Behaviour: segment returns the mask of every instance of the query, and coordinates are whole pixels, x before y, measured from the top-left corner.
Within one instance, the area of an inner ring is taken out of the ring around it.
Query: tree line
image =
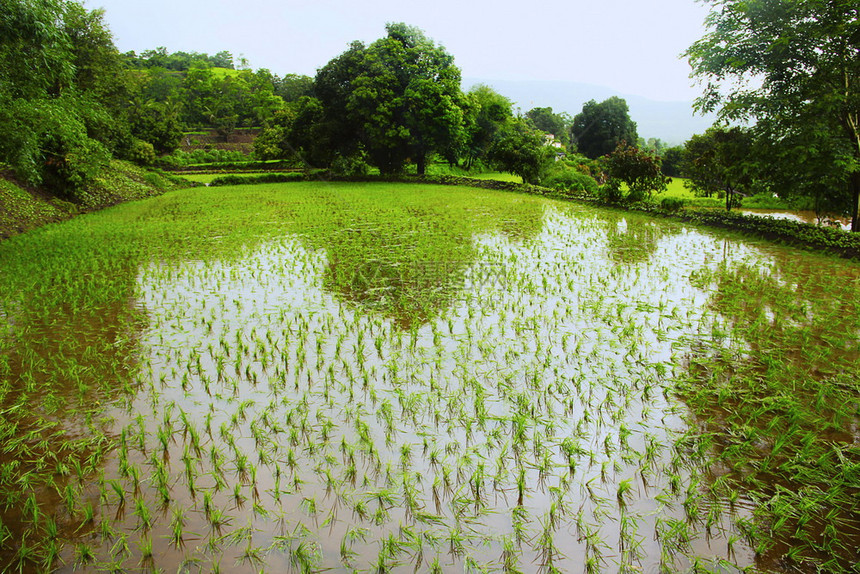
[[[251,71],[241,59],[237,67],[230,52],[223,51],[213,55],[181,52],[169,53],[165,48],[122,54],[115,47],[102,10],[89,10],[72,0],[0,0],[0,165],[24,184],[45,186],[60,195],[72,198],[115,157],[146,165],[177,148],[185,131],[214,126],[224,136],[239,127],[262,126],[275,112],[307,91],[307,78],[294,76],[276,77],[267,70]]]
[[[258,158],[285,159],[342,173],[426,171],[429,161],[443,161],[463,170],[499,169],[519,175],[524,181],[592,191],[614,201],[642,199],[665,186],[665,176],[685,176],[696,193],[721,195],[730,209],[745,195],[767,193],[813,204],[815,210],[851,214],[855,232],[860,224],[860,117],[858,8],[849,0],[713,0],[708,33],[686,51],[695,75],[706,85],[697,109],[718,112],[719,124],[678,147],[640,138],[623,98],[587,102],[575,117],[540,106],[521,114],[508,99],[483,84],[464,92],[453,56],[418,29],[401,23],[387,24],[384,37],[370,43],[354,42],[310,77],[292,74],[280,77],[265,69],[253,70],[229,53],[168,52],[166,48],[121,54],[114,45],[100,10],[88,10],[73,0],[0,0],[0,159],[23,181],[72,193],[114,157],[145,164],[177,148],[184,131],[207,126],[226,136],[239,127],[261,127],[254,149]]]

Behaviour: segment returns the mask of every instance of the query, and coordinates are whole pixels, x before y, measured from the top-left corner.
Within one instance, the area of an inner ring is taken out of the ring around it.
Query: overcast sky
[[[345,50],[353,39],[369,43],[385,34],[385,22],[402,22],[418,27],[452,54],[464,77],[506,80],[558,80],[602,85],[624,93],[659,100],[691,100],[701,94],[689,78],[689,66],[679,55],[702,35],[707,6],[692,0],[569,0],[562,2],[512,2],[508,0],[427,0],[423,1],[395,0],[85,0],[87,8],[104,8],[106,21],[120,51],[142,51],[164,45],[169,51],[195,51],[213,54],[224,49],[247,58],[252,68],[267,68],[277,75],[295,73],[313,76],[318,68]]]

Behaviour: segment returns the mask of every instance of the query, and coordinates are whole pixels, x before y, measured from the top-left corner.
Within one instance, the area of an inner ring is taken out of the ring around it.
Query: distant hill
[[[694,134],[702,133],[714,123],[714,117],[693,115],[692,102],[672,102],[656,101],[641,97],[622,94],[605,87],[580,83],[553,81],[517,81],[487,80],[476,78],[463,78],[464,91],[477,84],[486,84],[513,101],[515,106],[519,107],[523,113],[535,107],[552,107],[555,113],[566,112],[573,116],[580,112],[584,103],[592,99],[599,102],[613,96],[619,96],[626,100],[630,109],[630,116],[637,124],[639,137],[658,138],[672,145],[681,144]]]

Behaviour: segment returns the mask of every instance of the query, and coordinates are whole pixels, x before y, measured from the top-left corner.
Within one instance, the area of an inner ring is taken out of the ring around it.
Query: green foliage
[[[314,79],[308,76],[293,74],[287,74],[283,77],[273,76],[274,94],[282,98],[285,103],[293,102],[303,97],[313,95],[313,91]]]
[[[673,178],[683,177],[682,167],[684,147],[682,146],[675,146],[673,147],[663,149],[659,155],[661,158],[661,168],[664,175]]]
[[[666,179],[661,170],[660,159],[627,144],[622,141],[611,154],[603,158],[603,164],[606,172],[612,179],[625,184],[628,192],[625,200],[630,201],[641,201],[650,197],[653,192],[658,192],[666,189]],[[620,190],[620,185],[614,184],[611,191]]]
[[[183,134],[182,126],[176,105],[151,100],[144,103],[139,103],[134,114],[130,118],[131,130],[136,137],[149,143],[158,154],[170,153],[178,147]]]
[[[103,56],[111,54],[112,45],[102,26],[100,12],[86,13],[77,3],[43,0],[30,3],[4,0],[0,12],[0,160],[10,165],[19,177],[32,184],[45,183],[56,187],[70,198],[74,198],[75,191],[85,185],[108,160],[112,119],[95,99],[104,95],[112,67],[99,68]],[[100,135],[100,142],[91,135]]]
[[[229,74],[219,74],[212,68],[192,68],[186,72],[181,88],[182,118],[187,126],[211,126],[216,128],[223,137],[228,137],[236,127],[258,125],[270,119],[283,105],[283,100],[274,93],[273,77],[268,70],[262,69],[255,72],[244,70]]]
[[[173,71],[187,71],[192,68],[210,68],[214,67],[230,69],[234,69],[233,55],[228,51],[221,51],[214,55],[195,52],[185,52],[181,51],[169,53],[165,47],[158,47],[152,50],[146,50],[138,56],[133,52],[125,53],[124,57],[130,67],[146,69],[160,68]]]
[[[367,161],[367,157],[360,148],[353,154],[346,157],[339,155],[335,157],[331,164],[331,170],[334,174],[350,176],[362,176],[367,175],[370,171],[370,166]]]
[[[325,111],[320,100],[305,95],[277,112],[254,142],[255,155],[263,159],[290,159],[304,165],[320,167],[330,164],[335,154],[325,120]]]
[[[686,204],[685,200],[680,198],[674,197],[665,197],[660,200],[660,205],[661,209],[671,212],[675,212],[683,208]]]
[[[131,149],[128,154],[128,159],[139,165],[146,166],[154,164],[157,157],[153,145],[147,141],[139,140],[135,140],[132,145]]]
[[[707,130],[705,134],[693,136],[685,145],[683,165],[683,172],[688,177],[687,184],[696,194],[707,196],[717,193],[726,198],[726,210],[739,205],[741,196],[751,194],[753,189],[757,158],[752,152],[753,140],[751,132],[747,129],[737,127],[728,129],[714,127]]]
[[[849,211],[853,219],[852,230],[860,231],[860,75],[860,53],[856,50],[860,26],[856,3],[849,0],[803,0],[792,2],[777,0],[712,0],[713,9],[708,19],[709,32],[686,51],[694,74],[706,83],[705,93],[696,104],[701,111],[717,111],[723,120],[759,120],[764,134],[775,149],[799,150],[805,148],[813,151],[811,163],[780,160],[780,165],[798,176],[800,181],[813,182],[821,177],[825,163],[849,199]],[[834,188],[814,185],[807,186],[807,193],[826,195]]]
[[[566,114],[558,114],[554,113],[551,107],[537,107],[526,112],[525,117],[529,119],[537,129],[552,135],[564,145],[568,145],[570,141],[569,131],[569,127],[572,121]]]
[[[242,167],[248,167],[248,169],[256,169],[269,166],[264,162],[249,162],[249,157],[240,151],[216,149],[193,149],[188,151],[178,150],[171,154],[159,158],[158,163],[163,168],[180,168],[205,164],[221,164],[214,166],[215,168]],[[223,164],[230,164],[226,167]]]
[[[465,143],[465,99],[460,89],[460,71],[453,63],[453,57],[418,30],[400,23],[386,25],[388,35],[366,47],[357,41],[348,50],[321,68],[316,77],[314,91],[323,108],[324,117],[321,123],[331,150],[349,158],[361,145],[365,149],[370,162],[384,173],[400,173],[409,159],[416,164],[419,173],[424,173],[427,157],[434,151],[454,159]]]
[[[546,173],[541,182],[544,186],[561,190],[589,195],[596,194],[599,186],[596,180],[590,175],[591,170],[586,164],[566,158],[553,163],[547,168]]]
[[[512,105],[511,101],[488,86],[480,84],[473,87],[466,95],[466,143],[464,156],[466,169],[471,169],[479,162],[486,160],[490,149],[500,132],[513,119]]]
[[[291,173],[287,174],[277,173],[270,174],[248,175],[226,175],[217,177],[211,180],[208,185],[213,187],[232,185],[257,184],[261,184],[282,183],[294,181],[302,181],[306,179],[305,173]]]
[[[585,103],[581,112],[574,117],[571,129],[571,141],[576,146],[576,150],[589,158],[594,159],[611,153],[620,143],[626,142],[633,146],[638,140],[636,125],[629,117],[628,105],[624,99],[617,97],[612,97],[600,103],[593,100]]]
[[[533,184],[539,183],[543,174],[549,166],[555,154],[555,150],[545,145],[543,134],[532,127],[522,118],[517,118],[508,123],[493,143],[488,152],[488,159],[502,170],[515,174],[523,178],[523,182]]]

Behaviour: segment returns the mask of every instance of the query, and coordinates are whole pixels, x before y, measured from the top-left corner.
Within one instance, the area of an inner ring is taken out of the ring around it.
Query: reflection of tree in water
[[[77,504],[88,503],[98,507],[97,475],[101,472],[115,436],[110,436],[107,425],[100,425],[98,420],[102,407],[117,400],[117,396],[133,397],[139,345],[135,334],[140,327],[142,311],[125,302],[85,311],[58,308],[48,317],[18,317],[17,322],[28,325],[21,333],[12,328],[9,339],[0,343],[0,408],[4,412],[0,429],[4,445],[0,458],[3,480],[0,520],[9,539],[0,548],[0,571],[17,569],[19,547],[36,547],[52,536],[67,541],[85,539],[97,525],[80,513],[80,508],[70,507],[63,495],[69,489],[82,491]],[[46,517],[50,517],[57,530],[57,535],[49,534]]]
[[[656,250],[659,240],[670,234],[677,233],[672,227],[651,222],[639,221],[635,219],[607,220],[606,231],[608,254],[611,259],[617,263],[632,264],[645,262],[649,260]]]
[[[710,307],[726,321],[712,333],[714,340],[690,355],[688,371],[680,387],[681,395],[694,412],[703,437],[726,474],[713,486],[725,497],[742,490],[759,503],[756,511],[765,522],[776,521],[771,534],[778,544],[758,557],[757,564],[764,569],[774,568],[788,551],[817,563],[853,564],[860,541],[860,478],[854,470],[860,467],[860,450],[856,449],[860,387],[856,374],[860,369],[860,347],[856,341],[860,326],[860,274],[856,267],[792,253],[771,270],[746,264],[704,268],[690,278],[696,286],[712,291]]]
[[[511,202],[507,197],[489,198],[477,208],[468,195],[463,194],[470,202],[456,201],[454,205],[430,207],[409,205],[408,201],[393,205],[391,211],[383,213],[356,213],[357,222],[346,228],[332,228],[328,233],[314,238],[315,246],[325,248],[330,263],[324,277],[324,287],[365,308],[391,316],[403,327],[425,322],[456,299],[470,285],[493,279],[495,269],[475,267],[477,253],[473,240],[475,234],[502,233],[514,241],[524,241],[537,235],[542,227],[543,207],[539,201]]]

